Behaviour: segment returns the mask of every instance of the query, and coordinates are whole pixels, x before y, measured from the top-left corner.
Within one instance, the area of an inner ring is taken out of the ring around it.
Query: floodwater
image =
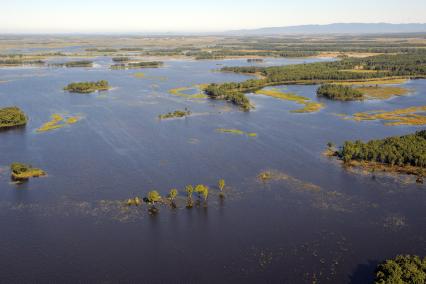
[[[328,141],[341,145],[345,140],[359,139],[366,140],[410,133],[422,128],[409,126],[387,127],[380,121],[358,122],[343,119],[338,115],[370,110],[391,109],[426,104],[426,80],[410,81],[404,85],[413,90],[411,95],[383,101],[351,102],[334,102],[323,100],[327,107],[317,113],[295,114],[290,111],[301,107],[293,103],[259,95],[248,95],[257,108],[250,112],[242,112],[226,102],[203,99],[192,100],[169,94],[169,89],[204,83],[247,80],[248,76],[216,72],[223,66],[237,66],[249,64],[244,60],[192,61],[170,60],[161,69],[109,70],[110,58],[98,57],[94,68],[0,68],[0,107],[17,105],[27,113],[30,119],[26,128],[0,132],[0,283],[305,283],[368,283],[378,262],[401,253],[426,255],[426,186],[414,184],[412,178],[359,173],[345,169],[337,162],[322,155]],[[146,206],[127,208],[122,201],[135,196],[145,196],[148,191],[155,189],[165,196],[171,188],[180,189],[180,198],[177,209],[159,205],[159,214],[150,216]],[[29,163],[47,171],[49,177],[34,179],[20,185],[11,183],[8,165],[13,162]],[[91,81],[107,79],[113,87],[111,91],[88,95],[66,93],[61,89],[72,81]],[[211,187],[207,206],[185,209],[184,185],[201,183]],[[40,133],[35,131],[55,113],[81,116],[80,122],[50,132]],[[316,86],[284,86],[279,88],[316,100]],[[187,107],[194,115],[182,119],[158,120],[158,115]],[[264,65],[294,64],[315,61],[319,59],[267,59]],[[257,137],[217,132],[218,127],[257,133]],[[225,199],[219,199],[217,181],[222,178],[226,180]],[[264,170],[273,171],[273,180],[260,182],[256,177]],[[143,79],[132,75],[137,72],[144,72]]]

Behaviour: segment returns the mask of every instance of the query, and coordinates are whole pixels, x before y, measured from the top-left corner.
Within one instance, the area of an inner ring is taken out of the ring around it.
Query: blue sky
[[[382,22],[399,23],[426,22],[426,0],[355,0],[351,1],[339,0],[324,0],[320,1],[306,0],[293,1],[285,0],[217,0],[213,1],[193,0],[182,0],[178,1],[164,0],[139,1],[133,0],[75,0],[71,1],[51,0],[0,0],[1,13],[0,20],[0,32],[135,32],[220,31],[234,29],[297,25],[306,24],[324,24],[336,22]]]

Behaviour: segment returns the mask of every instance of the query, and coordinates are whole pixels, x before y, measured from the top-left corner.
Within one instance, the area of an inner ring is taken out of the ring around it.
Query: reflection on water
[[[325,108],[317,113],[297,114],[289,112],[299,107],[294,103],[264,96],[248,95],[257,108],[249,113],[243,112],[222,101],[190,100],[169,94],[168,90],[210,82],[242,81],[250,77],[235,74],[214,72],[220,65],[247,65],[246,60],[202,61],[168,61],[165,68],[144,69],[145,78],[135,78],[132,70],[109,70],[110,58],[100,57],[95,60],[98,67],[90,69],[78,68],[1,68],[0,106],[18,105],[30,116],[28,127],[0,133],[0,223],[1,227],[0,272],[5,283],[30,281],[72,283],[84,279],[90,282],[139,282],[152,283],[177,282],[320,283],[366,283],[377,262],[400,253],[426,254],[425,186],[412,183],[408,177],[355,172],[344,168],[337,162],[322,155],[328,141],[339,144],[346,140],[360,139],[365,140],[410,133],[419,129],[411,126],[385,127],[380,121],[360,122],[344,120],[339,115],[380,109],[388,110],[426,104],[426,80],[409,81],[405,87],[416,90],[412,95],[381,101],[353,102],[334,102],[316,98],[316,86],[286,86],[281,89],[326,104]],[[125,207],[122,201],[155,189],[165,196],[171,188],[181,189],[176,209],[160,204],[158,214],[149,216],[147,206]],[[7,166],[14,161],[29,163],[47,170],[49,177],[19,185],[11,184]],[[115,89],[100,95],[65,94],[61,89],[71,81],[94,81],[107,79]],[[185,208],[184,185],[201,183],[210,186],[209,207]],[[52,113],[80,114],[84,119],[75,125],[37,135],[35,129],[49,119]],[[158,121],[158,115],[187,107],[196,115],[183,119]],[[242,129],[258,134],[255,139],[243,135],[223,135],[215,130],[220,129]],[[264,64],[301,63],[315,59],[268,59]],[[220,198],[216,182],[222,178],[226,180],[225,199]],[[273,172],[273,178],[263,182],[256,177],[264,170]]]

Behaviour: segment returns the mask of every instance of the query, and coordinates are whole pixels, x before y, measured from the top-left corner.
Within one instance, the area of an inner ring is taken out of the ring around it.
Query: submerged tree
[[[154,214],[158,212],[159,211],[155,206],[156,203],[161,201],[161,196],[158,192],[154,190],[155,191],[150,191],[147,196],[148,203],[151,205],[149,209],[149,213]]]
[[[176,206],[175,202],[174,202],[178,194],[178,190],[176,189],[171,189],[169,193],[168,197],[171,203],[171,206],[174,208],[176,208]]]
[[[187,185],[185,188],[185,190],[187,194],[187,206],[185,207],[190,208],[194,207],[193,206],[193,202],[192,197],[194,190],[193,186],[191,185]]]
[[[218,185],[220,192],[220,197],[224,197],[224,193],[223,192],[225,185],[225,181],[224,179],[220,179],[218,183]]]
[[[203,198],[202,199],[204,200],[206,206],[206,204],[209,192],[208,187],[204,185],[200,184],[195,187],[195,191],[198,195],[199,199]]]

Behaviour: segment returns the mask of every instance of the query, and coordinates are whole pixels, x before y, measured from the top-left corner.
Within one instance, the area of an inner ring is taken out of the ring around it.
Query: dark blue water
[[[25,128],[0,133],[0,283],[88,282],[93,283],[266,283],[368,283],[376,263],[400,253],[426,254],[426,189],[404,177],[366,175],[345,170],[340,164],[321,155],[329,141],[340,144],[349,139],[371,139],[410,133],[422,127],[385,127],[382,122],[356,122],[344,119],[336,114],[350,114],[361,111],[398,108],[426,104],[426,80],[409,81],[405,87],[415,90],[411,95],[383,101],[343,102],[324,101],[326,108],[317,113],[297,114],[289,112],[301,107],[293,103],[263,96],[248,95],[257,108],[248,114],[222,101],[190,100],[168,94],[169,89],[203,83],[246,80],[247,76],[217,72],[221,65],[236,66],[249,64],[244,60],[202,61],[167,60],[164,68],[136,70],[109,70],[110,57],[96,58],[95,68],[0,68],[0,98],[0,107],[18,105],[31,118]],[[181,190],[178,210],[159,205],[160,213],[149,217],[146,205],[140,208],[125,208],[122,201],[155,189],[165,196],[172,187]],[[28,163],[48,171],[48,177],[31,180],[22,186],[10,183],[8,165],[16,161]],[[202,183],[211,187],[208,207],[184,209],[183,189],[185,185]],[[73,81],[91,81],[107,79],[114,88],[105,93],[86,95],[64,93],[61,88]],[[83,117],[78,123],[51,132],[36,133],[36,129],[49,120],[53,112]],[[194,115],[184,119],[158,120],[158,115],[187,107]],[[282,88],[317,101],[315,86],[288,86]],[[234,128],[257,133],[257,137],[219,133],[216,128]],[[272,170],[279,178],[267,183],[258,182],[257,175],[263,170]],[[277,60],[268,59],[266,65],[310,62],[314,59]],[[227,181],[226,198],[220,200],[216,184],[221,177]],[[145,73],[145,78],[135,78],[133,74],[140,71]]]

